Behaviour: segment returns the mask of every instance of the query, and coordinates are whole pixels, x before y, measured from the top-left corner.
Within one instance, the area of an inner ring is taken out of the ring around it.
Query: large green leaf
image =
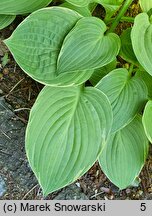
[[[151,8],[152,10],[152,0],[139,0],[140,5],[143,11],[144,12],[148,12]]]
[[[0,13],[0,30],[6,27],[11,24],[14,20],[16,16],[12,15],[1,15]]]
[[[13,33],[11,37],[4,41],[11,51],[16,61],[24,71],[34,79],[42,83],[49,85],[62,85],[77,84],[82,83],[88,79],[93,72],[89,70],[80,72],[80,71],[66,75],[63,73],[59,75],[57,73],[57,61],[64,39],[68,33],[72,29],[75,24],[81,17],[79,14],[69,9],[60,7],[50,7],[52,8],[42,9],[32,14],[21,23]]]
[[[76,87],[45,87],[41,92],[36,101],[34,106],[31,111],[26,133],[26,151],[30,164],[42,187],[45,195],[49,193],[65,186],[73,182],[87,171],[97,159],[104,145],[111,128],[112,122],[112,112],[109,100],[107,98],[102,92],[92,87],[85,88],[80,86]]]
[[[117,62],[115,59],[114,61],[113,61],[106,65],[100,68],[94,70],[93,74],[92,75],[89,80],[90,80],[91,84],[94,86],[106,75],[110,72],[116,68]]]
[[[51,0],[0,0],[0,14],[5,14],[16,15],[29,13],[41,8],[45,7],[46,6],[51,2],[53,1]]]
[[[106,94],[108,97],[111,103],[113,110],[114,119],[113,123],[112,132],[114,132],[122,128],[128,124],[135,116],[143,108],[148,96],[148,93],[147,88],[143,80],[139,77],[131,77],[126,69],[122,68],[114,70],[107,75],[98,83],[96,87]]]
[[[150,101],[152,100],[148,101],[145,107],[145,108],[142,120],[144,127],[146,135],[150,142],[152,143],[152,101]]]
[[[145,13],[140,13],[135,19],[134,25],[132,29],[131,36],[133,47],[135,54],[139,62],[147,72],[151,75],[152,75],[152,39],[151,41],[152,35],[152,25],[150,22],[149,16]]]
[[[104,149],[99,158],[99,162],[103,171],[112,182],[121,189],[123,189],[131,185],[135,179],[139,174],[144,164],[147,157],[149,143],[148,145],[148,140],[146,137],[140,116],[137,116],[131,123],[124,128],[117,132],[113,134],[109,137],[106,145]]]
[[[105,8],[106,12],[106,18],[108,19],[113,16],[115,12],[119,9],[122,4],[124,0],[93,0],[96,2],[100,4]]]
[[[126,61],[134,64],[139,65],[138,61],[134,53],[131,40],[131,28],[127,28],[125,31],[124,30],[120,37],[121,41],[121,43],[120,56]]]
[[[101,20],[95,17],[84,17],[77,22],[75,26],[72,30],[66,37],[63,43],[60,54],[58,60],[58,74],[64,73],[69,71],[73,71],[89,69],[93,69],[101,67],[109,63],[115,59],[119,51],[120,47],[120,39],[116,34],[112,33],[105,35],[106,27],[105,23]]]
[[[102,21],[94,17],[82,17],[77,13],[69,9],[61,7],[52,7],[50,8],[40,10],[32,14],[22,22],[14,32],[10,38],[5,41],[6,44],[13,54],[16,61],[24,71],[37,81],[49,85],[67,85],[80,84],[86,81],[92,75],[93,69],[107,64],[113,60],[119,52],[120,44],[119,37],[115,34],[110,34],[104,37],[104,33],[106,30],[106,26]]]

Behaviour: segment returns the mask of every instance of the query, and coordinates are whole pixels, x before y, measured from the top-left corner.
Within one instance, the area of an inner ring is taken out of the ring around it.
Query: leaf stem
[[[134,68],[134,64],[131,64],[129,69],[129,73],[128,71],[130,78],[132,75],[132,73]]]
[[[125,0],[124,3],[121,8],[113,23],[108,31],[109,32],[107,33],[114,32],[121,19],[124,15],[128,8],[131,4],[133,1],[134,0]]]
[[[124,21],[134,23],[134,17],[128,17],[124,16],[120,18],[122,19],[119,21]]]
[[[134,17],[129,17],[123,16],[122,18],[121,16],[120,22],[127,22],[134,23]],[[115,18],[111,18],[111,19],[104,23],[108,24],[107,25],[111,23],[115,20]]]

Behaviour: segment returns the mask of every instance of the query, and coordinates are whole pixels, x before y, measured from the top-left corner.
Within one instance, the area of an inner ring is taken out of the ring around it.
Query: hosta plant
[[[121,189],[131,186],[142,169],[148,154],[149,142],[152,142],[152,62],[152,18],[150,12],[152,5],[143,0],[139,1],[144,12],[140,13],[136,18],[123,16],[132,3],[132,0],[119,1],[99,0],[88,0],[84,1],[66,0],[68,1],[58,6],[45,8],[38,10],[30,15],[22,22],[8,39],[4,41],[12,53],[16,61],[25,73],[37,81],[45,85],[38,97],[31,111],[26,132],[26,152],[30,165],[43,189],[44,195],[59,189],[75,181],[79,178],[98,160],[103,171],[111,181]],[[104,21],[98,18],[91,15],[91,14],[97,3],[105,7],[106,14]],[[119,37],[115,32],[117,25],[124,20],[128,22],[132,22],[131,28],[125,29]],[[123,61],[126,61],[127,68],[124,67]],[[117,66],[118,61],[121,63],[122,67]],[[119,9],[115,18],[112,16]],[[90,79],[90,84],[84,84]],[[6,12],[11,12],[7,8]],[[36,2],[33,6],[37,7]],[[48,3],[47,0],[44,5]]]

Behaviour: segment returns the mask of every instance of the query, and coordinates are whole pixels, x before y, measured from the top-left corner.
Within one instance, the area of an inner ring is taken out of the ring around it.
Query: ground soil
[[[13,110],[23,124],[27,125],[30,110],[32,106],[35,101],[38,94],[43,87],[43,86],[38,83],[34,81],[21,70],[14,60],[12,56],[1,40],[8,38],[21,20],[24,18],[18,17],[14,23],[9,27],[1,31],[0,32],[0,96],[4,96],[5,100],[13,107]],[[77,181],[77,185],[84,194],[90,199],[120,199],[124,200],[129,199],[133,200],[136,199],[152,199],[152,148],[150,148],[149,156],[140,176],[140,181],[139,185],[135,187],[131,187],[121,191],[115,186],[111,183],[103,173],[97,163],[81,178]],[[39,185],[35,185],[33,188],[29,188],[29,192],[26,196],[26,199],[43,199]],[[10,180],[11,183],[8,182],[11,192],[7,194],[7,199],[17,199],[22,198],[24,193],[22,194],[17,193],[13,194],[13,184]],[[130,15],[135,16],[139,11],[139,7],[136,0],[131,8],[128,12]],[[131,24],[121,23],[116,31],[120,34],[123,29],[127,28]],[[2,57],[7,53],[8,55],[8,62],[4,67]],[[46,199],[51,199],[58,194],[61,190],[45,198]],[[9,174],[1,170],[1,174],[5,176]],[[126,63],[119,59],[120,64]],[[100,7],[99,10],[103,10]]]

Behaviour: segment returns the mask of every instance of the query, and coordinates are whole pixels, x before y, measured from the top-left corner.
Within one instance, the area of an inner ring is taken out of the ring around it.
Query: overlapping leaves
[[[50,7],[52,8],[43,9],[32,14],[21,23],[9,39],[5,41],[5,42],[13,54],[16,61],[24,71],[34,79],[48,85],[60,85],[62,86],[67,85],[80,84],[86,81],[92,74],[94,69],[105,65],[114,60],[119,51],[120,45],[119,37],[115,34],[111,33],[107,35],[103,35],[107,28],[104,22],[94,17],[83,17],[77,13],[69,9],[60,7]]]
[[[144,13],[140,13],[135,19],[135,22],[133,27],[132,29],[131,36],[133,48],[136,56],[139,62],[147,72],[151,75],[152,75],[152,60],[151,62],[152,56],[152,39],[151,41],[152,35],[152,25],[149,18],[148,14]]]
[[[45,195],[51,192],[70,184],[86,172],[93,164],[97,159],[101,152],[111,128],[112,122],[112,112],[109,100],[107,98],[102,92],[92,87],[84,88],[80,86],[76,87],[45,87],[39,95],[33,108],[32,109],[26,133],[26,151],[30,164],[42,187]]]
[[[137,116],[131,123],[124,128],[115,133],[110,136],[104,149],[100,157],[99,158],[99,162],[103,171],[111,181],[121,189],[123,189],[131,185],[135,179],[139,174],[144,164],[147,157],[149,144],[145,134],[141,119],[141,116]]]
[[[105,8],[106,12],[106,18],[110,18],[120,7],[123,1],[124,0],[65,0],[68,2],[76,6],[81,7],[85,7],[89,5],[89,3],[95,2],[102,5]]]
[[[114,132],[122,128],[130,122],[135,116],[139,111],[141,111],[147,99],[148,93],[146,85],[140,77],[131,77],[126,69],[121,68],[119,69],[114,70],[104,77],[103,78],[95,87],[99,89],[107,95],[111,103],[113,111],[114,119],[113,123],[112,132]]]
[[[112,17],[112,16],[120,7],[124,0],[95,0],[96,2],[100,4],[105,8],[106,12],[106,18],[108,18]]]
[[[63,72],[82,70],[89,69],[93,69],[101,67],[109,63],[114,60],[119,51],[120,46],[119,43],[119,37],[115,34],[111,33],[106,36],[104,34],[106,30],[106,25],[100,19],[93,17],[86,17],[81,19],[80,19],[72,30],[67,36],[64,41],[58,59],[58,73],[65,73]]]
[[[94,86],[105,76],[110,72],[115,69],[117,64],[117,60],[115,60],[106,65],[100,68],[94,70],[94,72],[90,78],[91,79],[89,79],[92,85]]]
[[[125,30],[121,35],[120,40],[121,38],[121,43],[120,56],[126,61],[132,63],[136,65],[139,65],[138,61],[134,53],[131,40],[131,28],[129,28]]]
[[[0,30],[6,27],[13,22],[16,16],[14,15],[1,15],[0,13]]]

